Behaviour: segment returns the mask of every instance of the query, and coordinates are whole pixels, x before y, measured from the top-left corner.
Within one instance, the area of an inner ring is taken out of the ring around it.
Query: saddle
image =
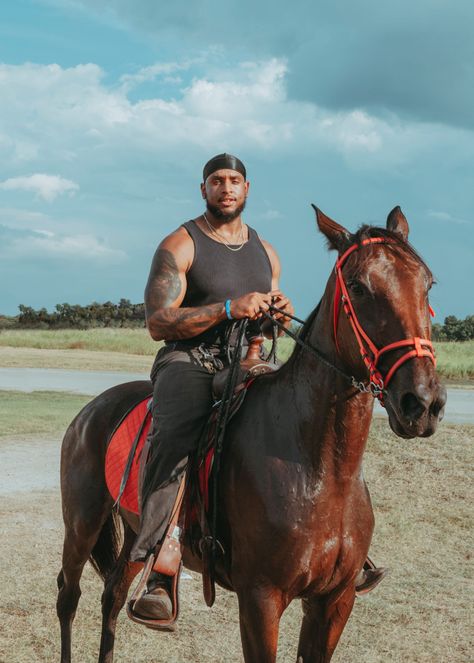
[[[130,618],[151,628],[162,630],[173,630],[179,612],[178,589],[181,564],[182,541],[185,530],[199,530],[202,541],[208,532],[207,515],[209,507],[209,484],[213,461],[213,443],[216,430],[216,406],[211,413],[197,456],[189,465],[196,470],[182,479],[177,499],[172,511],[172,517],[159,554],[148,558],[139,583],[127,605],[127,612]],[[140,511],[140,487],[148,454],[147,436],[151,425],[151,409],[152,399],[148,396],[135,406],[125,415],[112,435],[107,450],[105,468],[107,486],[118,510],[120,506],[138,515]],[[133,606],[146,589],[146,583],[152,570],[172,577],[171,590],[173,612],[171,620],[147,620],[134,613]],[[240,364],[238,377],[231,408],[231,417],[237,412],[243,401],[247,390],[255,377],[274,370],[279,366],[261,360],[261,348],[264,337],[256,337],[250,341],[246,357]],[[228,367],[218,372],[213,378],[212,391],[217,405],[222,397],[229,372]],[[203,574],[205,601],[211,606],[215,597],[212,579]],[[202,554],[203,545],[192,545],[195,551]],[[189,536],[192,542],[195,536]]]
[[[263,336],[257,336],[250,341],[245,359],[240,362],[239,372],[237,380],[237,386],[235,392],[237,395],[245,387],[246,383],[259,375],[273,371],[278,368],[277,364],[264,361],[261,357],[261,350],[264,340]],[[230,368],[227,367],[215,374],[212,384],[212,390],[214,399],[217,403],[222,397],[229,374]]]

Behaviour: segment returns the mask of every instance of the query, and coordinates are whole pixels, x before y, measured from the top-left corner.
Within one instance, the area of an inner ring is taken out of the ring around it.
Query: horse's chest
[[[314,584],[323,588],[333,579],[350,575],[352,568],[360,564],[365,557],[372,530],[372,519],[371,510],[364,491],[360,500],[357,487],[349,496],[340,494],[332,489],[322,489],[313,492],[296,490],[268,511],[266,515],[268,525],[272,533],[272,548],[267,560],[280,574],[283,565],[286,570],[287,577],[292,577],[297,585],[303,587]]]

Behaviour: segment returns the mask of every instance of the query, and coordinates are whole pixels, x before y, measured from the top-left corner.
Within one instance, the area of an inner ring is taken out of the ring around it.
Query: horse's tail
[[[120,520],[118,515],[114,509],[109,515],[101,529],[96,543],[93,548],[89,558],[90,563],[101,578],[105,580],[117,561],[121,545]]]

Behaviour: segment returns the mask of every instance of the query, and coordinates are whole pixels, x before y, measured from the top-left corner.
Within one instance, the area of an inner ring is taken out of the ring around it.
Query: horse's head
[[[383,401],[388,413],[391,427],[396,434],[405,438],[432,435],[442,417],[446,400],[446,389],[442,386],[436,373],[434,355],[431,343],[431,326],[428,293],[433,281],[430,270],[408,242],[408,221],[397,206],[389,213],[386,228],[364,226],[354,235],[337,223],[315,208],[319,230],[326,236],[330,247],[338,251],[339,256],[329,288],[333,301],[333,335],[338,354],[346,366],[360,379],[369,377],[374,390],[383,389]]]

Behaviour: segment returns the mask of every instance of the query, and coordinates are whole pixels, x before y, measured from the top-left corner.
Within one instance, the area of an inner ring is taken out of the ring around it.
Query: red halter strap
[[[334,299],[334,337],[337,351],[339,352],[337,336],[338,322],[341,302],[357,340],[362,358],[369,372],[372,391],[382,403],[382,390],[387,387],[397,369],[407,361],[416,357],[428,357],[436,366],[436,360],[432,343],[429,339],[415,337],[391,343],[379,349],[375,345],[361,326],[350,298],[342,272],[342,268],[348,257],[362,245],[389,243],[394,241],[388,238],[375,237],[362,240],[361,245],[354,244],[338,259],[335,266],[336,280]],[[383,354],[402,347],[408,347],[412,348],[400,357],[392,366],[383,378],[377,367],[378,361]],[[434,315],[433,309],[429,306],[430,314]]]

